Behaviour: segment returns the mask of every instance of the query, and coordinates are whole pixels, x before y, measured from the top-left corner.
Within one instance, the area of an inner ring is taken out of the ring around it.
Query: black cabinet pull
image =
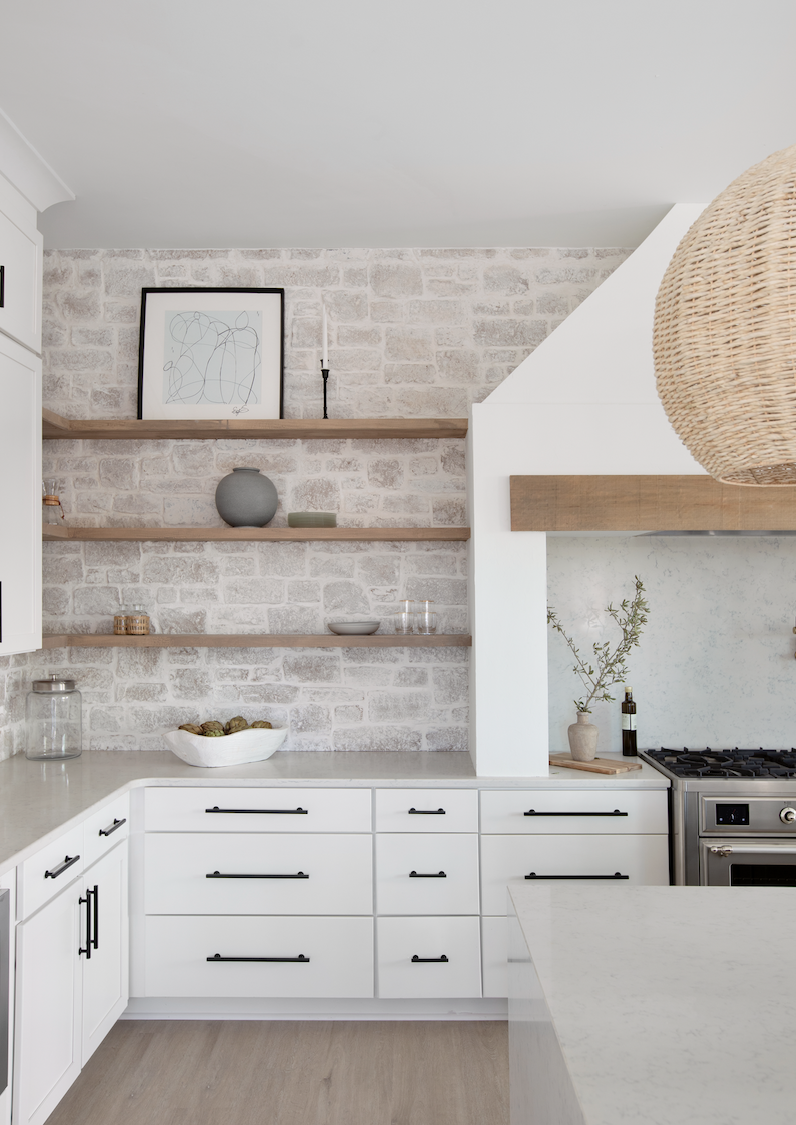
[[[299,807],[295,809],[265,809],[261,808],[255,809],[221,808],[214,806],[215,807],[205,809],[205,813],[237,814],[278,814],[307,815],[309,810]]]
[[[98,885],[94,885],[93,891],[87,891],[87,894],[93,894],[93,934],[91,940],[94,949],[97,950],[99,947],[98,931],[99,927],[99,890]]]
[[[629,880],[629,875],[622,875],[619,871],[612,875],[538,875],[534,872],[524,876],[525,880],[537,879],[550,880],[581,880],[585,879],[594,880]]]
[[[98,949],[98,885],[86,889],[86,897],[79,897],[79,904],[86,904],[86,949],[79,948],[78,952],[79,956],[85,954],[88,961],[91,957],[92,948]],[[94,924],[92,933],[92,896],[94,901],[93,920]]]
[[[104,836],[107,837],[109,836],[127,822],[127,818],[118,819],[114,818],[112,825],[111,825],[104,829],[100,829],[98,833],[100,837]]]
[[[300,871],[296,874],[250,874],[222,873],[215,871],[216,872],[206,874],[205,878],[210,879],[308,879],[309,875]]]
[[[296,957],[264,957],[260,956],[248,957],[229,957],[217,954],[206,958],[207,962],[283,962],[306,963],[310,963],[310,958],[300,954]]]
[[[58,877],[81,858],[79,855],[72,857],[66,855],[63,863],[56,867],[52,871],[48,870],[44,872],[44,878],[52,878],[54,879]]]
[[[0,308],[4,308],[4,306],[5,269],[5,265],[0,265]]]
[[[443,870],[437,873],[419,873],[414,870],[409,873],[409,878],[447,878],[446,874]]]
[[[623,816],[628,816],[629,814],[618,809],[611,811],[537,811],[532,809],[523,813],[524,816]]]
[[[413,955],[411,959],[411,963],[425,963],[448,962],[448,958],[445,954],[438,958],[422,958],[417,955]]]
[[[417,809],[413,807],[408,810],[408,814],[425,815],[445,815],[447,811],[443,808],[433,809]]]

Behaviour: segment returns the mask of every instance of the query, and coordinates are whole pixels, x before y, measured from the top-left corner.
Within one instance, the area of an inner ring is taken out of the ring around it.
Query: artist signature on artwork
[[[233,408],[232,413],[237,416],[238,415],[249,412],[247,407],[243,406]]]

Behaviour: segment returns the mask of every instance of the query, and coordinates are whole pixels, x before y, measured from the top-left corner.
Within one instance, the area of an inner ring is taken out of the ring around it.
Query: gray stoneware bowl
[[[328,627],[332,632],[338,635],[369,635],[375,633],[381,624],[380,620],[367,620],[363,621],[343,622],[329,622]]]

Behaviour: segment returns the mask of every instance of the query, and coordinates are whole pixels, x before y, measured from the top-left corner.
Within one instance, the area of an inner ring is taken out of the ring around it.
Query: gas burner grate
[[[698,750],[692,750],[686,747],[678,750],[663,747],[658,750],[647,750],[648,756],[678,776],[688,778],[796,778],[796,749],[784,750],[767,750],[763,748],[738,748],[715,750],[709,747]]]

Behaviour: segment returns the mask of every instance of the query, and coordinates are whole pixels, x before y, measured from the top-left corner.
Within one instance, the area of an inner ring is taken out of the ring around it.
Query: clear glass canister
[[[32,681],[32,689],[26,697],[26,755],[28,759],[49,761],[75,758],[82,753],[82,697],[73,680],[53,676],[49,679]]]

